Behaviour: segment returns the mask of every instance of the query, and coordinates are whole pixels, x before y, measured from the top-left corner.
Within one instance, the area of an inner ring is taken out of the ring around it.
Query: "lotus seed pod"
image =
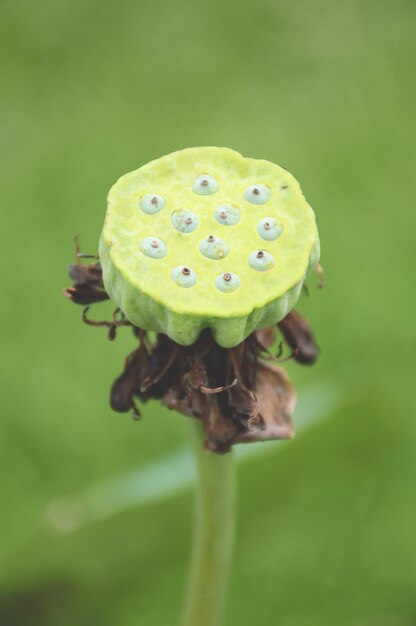
[[[131,323],[143,329],[164,333],[182,346],[194,343],[203,329],[210,328],[217,343],[224,347],[232,347],[240,343],[253,331],[279,322],[295,305],[308,272],[317,265],[319,257],[319,239],[313,211],[307,203],[295,178],[284,169],[268,161],[246,158],[228,148],[205,147],[185,149],[160,158],[122,177],[109,192],[107,214],[101,238],[99,251],[106,291]],[[144,210],[144,198],[162,198],[159,210],[151,212]]]

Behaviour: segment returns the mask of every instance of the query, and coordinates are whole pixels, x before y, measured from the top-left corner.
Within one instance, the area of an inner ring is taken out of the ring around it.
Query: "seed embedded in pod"
[[[217,260],[225,258],[229,252],[229,248],[226,242],[220,238],[210,235],[200,243],[199,248],[200,252],[206,257],[212,259]]]
[[[266,217],[258,222],[257,227],[257,232],[262,239],[270,241],[276,240],[282,234],[283,230],[283,226],[279,224],[275,218],[271,217]]]
[[[215,218],[217,222],[223,225],[233,225],[237,224],[240,220],[241,216],[240,210],[236,207],[230,204],[225,204],[218,207],[215,212]]]
[[[234,292],[240,285],[240,279],[237,275],[230,272],[225,272],[227,273],[222,274],[215,279],[215,285],[217,289],[223,292],[228,293]]]
[[[193,184],[192,189],[196,194],[203,195],[210,195],[216,192],[220,188],[217,182],[211,175],[207,174],[203,174],[196,179]]]
[[[171,216],[171,220],[172,224],[177,231],[184,233],[189,233],[194,231],[198,227],[199,223],[199,218],[196,214],[191,211],[187,209],[178,209],[173,212]]]
[[[167,249],[166,245],[161,239],[154,237],[147,237],[142,239],[139,246],[142,253],[149,257],[156,259],[161,259],[166,255]]]
[[[146,194],[139,199],[139,205],[142,211],[147,214],[153,214],[158,212],[164,208],[166,204],[165,199],[161,195],[155,194]]]
[[[261,205],[266,203],[269,199],[271,194],[271,190],[268,186],[261,184],[253,185],[247,188],[244,193],[244,196],[247,201],[253,204]]]
[[[259,271],[267,271],[275,266],[275,260],[273,256],[268,252],[264,250],[258,250],[251,253],[249,257],[249,264],[252,269]]]
[[[197,281],[197,275],[192,269],[187,266],[177,266],[171,271],[171,276],[176,285],[182,287],[187,288],[191,287],[195,285]]]

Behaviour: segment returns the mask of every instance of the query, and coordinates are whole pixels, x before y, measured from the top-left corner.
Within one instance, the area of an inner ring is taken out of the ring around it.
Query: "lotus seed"
[[[229,247],[225,241],[217,237],[210,235],[200,243],[199,248],[200,251],[205,257],[216,260],[224,258],[228,255],[229,251]]]
[[[225,204],[218,207],[215,212],[215,218],[217,222],[223,225],[234,225],[239,222],[241,217],[240,210],[236,207],[230,204]]]
[[[219,186],[216,180],[212,176],[205,174],[198,177],[194,182],[192,189],[194,192],[200,195],[210,195],[214,193],[218,190]]]
[[[142,196],[139,202],[139,205],[142,211],[147,214],[153,214],[163,209],[166,203],[165,199],[161,196],[156,194],[147,194]]]
[[[189,288],[195,285],[197,281],[197,277],[195,272],[190,268],[186,266],[177,266],[171,271],[171,276],[176,285],[180,287]]]
[[[167,248],[165,243],[161,239],[151,237],[147,237],[142,239],[140,243],[140,249],[142,253],[149,257],[156,259],[162,259],[166,254]]]
[[[279,224],[275,218],[270,217],[266,217],[259,221],[257,225],[257,232],[261,238],[265,240],[272,241],[276,239],[281,235],[283,231],[283,227]]]
[[[171,217],[171,221],[174,228],[180,232],[185,233],[189,233],[193,231],[198,227],[199,223],[199,217],[194,213],[186,209],[178,209],[173,212]]]
[[[230,293],[236,290],[240,285],[240,281],[239,277],[235,274],[228,272],[218,276],[215,280],[215,285],[217,289],[223,292]]]
[[[269,200],[271,193],[271,189],[265,185],[261,184],[257,185],[253,185],[247,188],[244,194],[245,199],[250,203],[259,205],[264,204]]]
[[[270,269],[275,266],[275,260],[273,256],[268,252],[264,250],[258,250],[251,253],[249,257],[249,264],[252,269],[259,271],[265,271]]]

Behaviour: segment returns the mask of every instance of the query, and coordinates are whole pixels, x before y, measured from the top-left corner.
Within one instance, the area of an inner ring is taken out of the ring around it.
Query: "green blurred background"
[[[192,1],[4,0],[0,3],[2,268],[0,481],[2,498],[0,522],[0,625],[5,626],[138,626],[176,624],[183,597],[192,528],[192,470],[182,464],[188,440],[187,419],[150,404],[139,424],[108,409],[108,390],[134,343],[128,329],[110,344],[104,330],[87,328],[80,321],[80,309],[62,297],[61,288],[69,284],[65,266],[73,259],[72,237],[79,232],[84,251],[96,252],[108,189],[120,175],[173,150],[195,145],[227,145],[248,156],[271,159],[295,173],[317,214],[328,286],[320,292],[310,280],[310,297],[303,296],[298,308],[312,321],[323,353],[313,369],[288,364],[301,398],[296,418],[301,427],[296,441],[270,445],[239,464],[238,530],[225,625],[266,626],[408,626],[416,624],[416,514],[414,487],[416,469],[414,288],[415,230],[414,192],[416,5],[413,0],[279,1],[267,0]],[[107,315],[110,307],[97,304],[96,316]]]

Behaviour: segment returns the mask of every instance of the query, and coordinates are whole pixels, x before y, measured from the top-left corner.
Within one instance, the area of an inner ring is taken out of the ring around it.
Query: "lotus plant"
[[[232,543],[235,480],[231,447],[240,443],[293,437],[291,417],[295,404],[295,391],[283,368],[275,363],[282,361],[281,336],[290,347],[290,357],[302,364],[313,364],[319,353],[312,331],[306,321],[293,309],[311,270],[319,270],[319,238],[314,215],[293,175],[269,161],[246,158],[229,148],[205,147],[186,149],[169,154],[121,177],[110,190],[97,261],[85,265],[77,247],[77,262],[68,267],[74,284],[64,294],[76,303],[84,305],[83,320],[90,325],[109,327],[109,339],[114,339],[118,326],[130,326],[138,345],[126,359],[124,370],[111,387],[110,402],[113,409],[140,417],[140,405],[153,398],[191,418],[197,470],[196,532],[189,587],[183,620],[183,626],[218,626],[221,618]],[[88,316],[89,305],[109,298],[117,305],[111,321],[92,321]]]

